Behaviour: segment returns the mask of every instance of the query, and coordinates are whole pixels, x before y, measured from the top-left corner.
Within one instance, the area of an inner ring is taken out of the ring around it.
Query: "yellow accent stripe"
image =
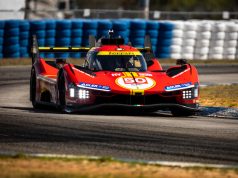
[[[88,50],[91,48],[81,47],[38,47],[39,50],[78,50],[83,49]]]
[[[132,77],[131,73],[129,72],[123,72],[124,76],[128,77]]]
[[[134,77],[132,76],[137,77],[139,76],[138,73],[134,72],[123,72],[124,76],[130,77]]]
[[[138,51],[101,51],[96,55],[140,55],[142,54]]]
[[[130,89],[130,94],[133,95],[144,95],[144,90],[140,89],[132,89],[131,91]]]
[[[66,50],[70,48],[65,47],[54,47],[51,49],[56,50]]]
[[[51,47],[39,47],[39,50],[50,50]]]
[[[139,75],[135,72],[131,72],[131,73],[134,77],[138,77]]]

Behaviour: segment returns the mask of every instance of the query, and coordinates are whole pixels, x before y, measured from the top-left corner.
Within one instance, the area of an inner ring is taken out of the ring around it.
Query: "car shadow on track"
[[[101,111],[98,110],[94,111],[87,111],[70,113],[70,115],[96,115],[115,116],[132,116],[147,117],[145,116],[152,117],[170,117],[172,116],[170,112],[169,111],[165,111],[147,112],[141,112],[122,110],[124,111],[118,110],[113,110]],[[8,106],[2,106],[0,108],[11,109],[15,109],[25,111],[27,111],[31,113],[39,113],[58,114],[65,114],[67,115],[69,113],[64,113],[55,108],[54,107],[50,108],[35,109],[31,107],[26,107]]]

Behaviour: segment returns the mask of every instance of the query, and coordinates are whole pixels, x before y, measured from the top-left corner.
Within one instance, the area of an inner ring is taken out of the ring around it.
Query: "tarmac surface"
[[[109,113],[63,114],[55,110],[33,110],[29,98],[29,75],[24,68],[0,68],[0,153],[36,153],[59,154],[68,154],[113,157],[123,159],[133,159],[137,160],[194,162],[220,164],[228,164],[237,165],[238,161],[238,119],[218,118],[197,116],[176,118],[167,113],[160,112],[142,115],[126,113]],[[200,80],[202,84],[209,82],[213,84],[220,83],[238,83],[238,73],[226,74],[200,74]]]

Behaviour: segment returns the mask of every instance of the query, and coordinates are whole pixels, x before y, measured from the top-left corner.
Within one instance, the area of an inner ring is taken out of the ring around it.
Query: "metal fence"
[[[173,11],[153,11],[145,12],[141,10],[131,10],[115,9],[111,10],[105,9],[75,9],[71,10],[22,10],[18,11],[4,10],[0,10],[0,19],[14,18],[24,18],[22,14],[26,13],[26,17],[30,19],[41,18],[53,18],[57,19],[68,18],[94,18],[107,19],[130,18],[130,19],[137,18],[144,18],[147,16],[152,20],[181,20],[196,19],[203,20],[201,19],[212,20],[221,20],[238,19],[238,12],[230,12],[226,11],[222,12],[195,12]],[[16,14],[21,14],[17,17]]]

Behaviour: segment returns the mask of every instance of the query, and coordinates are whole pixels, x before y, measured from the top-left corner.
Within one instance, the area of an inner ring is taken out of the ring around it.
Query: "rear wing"
[[[38,47],[39,52],[87,52],[91,49],[90,48],[84,47]]]
[[[36,63],[35,62],[39,61],[40,57],[40,52],[49,52],[53,53],[60,52],[88,52],[91,48],[96,46],[97,44],[94,36],[89,36],[89,47],[39,47],[38,44],[36,35],[33,35],[32,38],[32,46],[31,50],[32,56],[32,64]],[[141,52],[142,52],[146,60],[147,61],[152,60],[150,59],[154,57],[153,54],[150,38],[148,35],[145,37],[145,41],[144,48],[136,48]]]
[[[40,52],[47,52],[51,53],[64,52],[88,52],[91,48],[95,46],[95,38],[92,36],[89,37],[89,46],[91,47],[39,47],[36,35],[33,35],[32,38],[32,45],[31,49],[32,59],[32,64],[33,64],[38,61],[39,61],[40,57]]]

